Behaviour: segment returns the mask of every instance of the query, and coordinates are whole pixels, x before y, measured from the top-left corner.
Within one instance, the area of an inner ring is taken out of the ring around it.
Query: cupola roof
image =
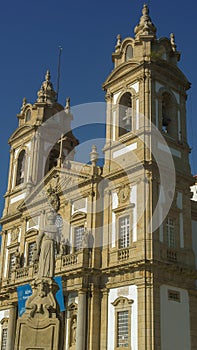
[[[42,84],[40,89],[37,94],[38,95],[37,102],[40,103],[45,103],[52,104],[56,102],[57,102],[57,94],[54,89],[53,86],[53,85],[50,80],[50,73],[49,69],[46,73],[45,77],[45,81]]]
[[[147,4],[144,4],[142,11],[142,16],[141,16],[139,24],[135,27],[135,38],[138,39],[143,36],[151,36],[154,38],[156,38],[156,33],[157,29],[156,28],[152,22],[150,17],[149,14],[149,9]]]

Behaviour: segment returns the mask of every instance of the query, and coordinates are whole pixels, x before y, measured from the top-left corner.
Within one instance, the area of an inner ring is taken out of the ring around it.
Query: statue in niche
[[[37,253],[39,261],[38,275],[37,278],[40,279],[46,278],[50,278],[54,277],[55,267],[55,245],[57,245],[57,249],[58,248],[60,240],[59,233],[57,226],[55,224],[56,219],[56,215],[54,211],[50,211],[48,215],[47,216],[46,224],[39,234],[37,240]]]
[[[71,323],[71,346],[75,345],[76,343],[76,335],[77,325],[77,321],[76,317],[73,317]]]
[[[18,249],[18,247],[15,253],[15,268],[17,269],[21,267],[21,258],[20,253]]]

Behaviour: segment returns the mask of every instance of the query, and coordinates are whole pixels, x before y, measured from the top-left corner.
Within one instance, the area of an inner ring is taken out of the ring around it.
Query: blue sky
[[[1,106],[0,110],[1,116],[0,145],[1,168],[0,189],[0,212],[2,212],[3,204],[3,195],[6,191],[9,157],[9,147],[7,143],[8,139],[17,126],[17,119],[16,115],[19,111],[24,95],[31,104],[36,101],[36,94],[43,80],[46,70],[50,69],[53,83],[56,89],[58,52],[59,44],[63,47],[60,85],[59,102],[64,104],[66,96],[70,96],[72,105],[76,105],[91,102],[104,102],[104,93],[102,89],[102,84],[113,68],[111,54],[114,49],[117,34],[120,33],[122,37],[133,36],[134,26],[138,23],[144,1],[138,0],[98,0],[75,0],[71,1],[57,0],[40,1],[36,0],[30,2],[18,0],[3,2],[1,6],[0,19],[1,45],[0,67],[1,81]],[[188,93],[187,111],[189,143],[193,150],[191,158],[192,174],[197,173],[197,141],[195,135],[197,124],[196,116],[197,110],[196,100],[197,92],[197,84],[196,61],[197,53],[196,40],[197,36],[196,17],[197,4],[192,0],[183,1],[173,0],[149,1],[151,19],[157,27],[157,37],[168,36],[174,31],[178,50],[182,53],[181,61],[179,65],[192,84],[192,88]]]

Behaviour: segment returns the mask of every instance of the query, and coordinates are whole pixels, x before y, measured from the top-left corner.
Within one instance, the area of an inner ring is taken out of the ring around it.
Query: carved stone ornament
[[[120,203],[125,203],[128,199],[129,201],[130,191],[130,187],[127,185],[122,186],[119,190],[118,193],[119,204]]]
[[[47,197],[49,201],[49,202],[53,209],[57,212],[59,209],[60,205],[60,201],[59,196],[56,191],[56,188],[52,188],[52,186],[50,185],[47,190]]]
[[[58,286],[53,280],[49,278],[50,279],[44,279],[38,282],[34,282],[31,284],[32,290],[32,295],[27,299],[26,304],[26,310],[21,317],[18,318],[17,323],[15,346],[15,350],[22,349],[20,350],[31,349],[48,349],[59,350],[61,347],[60,320],[59,311],[59,307],[55,297],[56,293],[58,290]]]
[[[12,231],[11,232],[11,243],[15,243],[16,242],[17,244],[18,240],[19,232],[20,232],[19,227],[14,227]]]
[[[59,307],[57,301],[56,301],[54,296],[58,289],[58,287],[55,282],[51,279],[46,280],[42,280],[34,283],[32,287],[33,293],[29,298],[26,303],[26,314],[27,314],[32,318],[51,318],[55,316],[56,316],[57,312],[59,312]]]

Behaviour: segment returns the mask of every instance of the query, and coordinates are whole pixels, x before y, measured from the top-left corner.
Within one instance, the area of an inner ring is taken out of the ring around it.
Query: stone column
[[[13,350],[14,348],[15,335],[16,327],[16,314],[17,310],[16,305],[12,305],[10,308],[9,313],[8,327],[7,342],[6,350]]]
[[[100,348],[103,350],[107,350],[108,326],[108,294],[109,292],[106,288],[103,292],[101,303],[101,323],[100,340]]]
[[[90,350],[99,350],[100,348],[100,311],[101,307],[100,290],[93,288],[92,292],[91,303],[90,325]]]
[[[77,323],[77,327],[76,346],[76,350],[85,350],[86,329],[86,291],[83,290],[79,290],[78,295],[78,306]]]

